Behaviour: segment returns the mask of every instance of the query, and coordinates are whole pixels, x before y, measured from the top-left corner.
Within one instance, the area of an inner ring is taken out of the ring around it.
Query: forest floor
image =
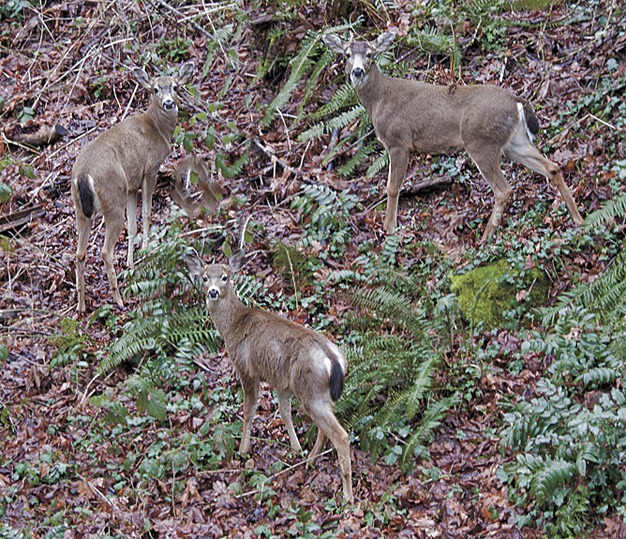
[[[162,439],[143,424],[105,431],[96,426],[105,412],[86,397],[114,390],[127,374],[122,368],[90,386],[96,365],[51,366],[64,319],[76,320],[95,348],[107,349],[116,336],[103,320],[77,315],[74,279],[75,221],[69,190],[70,169],[81,146],[129,112],[141,111],[149,98],[136,87],[127,66],[148,64],[157,56],[173,65],[194,59],[198,70],[191,83],[199,95],[184,94],[180,111],[205,112],[222,141],[232,122],[255,143],[244,171],[224,185],[231,196],[247,202],[245,212],[263,227],[252,245],[257,255],[248,271],[264,276],[272,293],[280,299],[285,283],[272,267],[271,240],[296,240],[303,232],[289,204],[302,185],[314,182],[357,195],[362,209],[350,217],[354,246],[375,238],[381,243],[386,169],[368,181],[361,169],[348,179],[320,165],[328,142],[296,143],[299,126],[287,126],[305,89],[299,89],[269,130],[258,125],[267,106],[284,82],[287,65],[255,78],[260,63],[295,55],[304,33],[343,22],[328,4],[282,8],[239,5],[231,11],[238,30],[220,51],[207,55],[216,17],[207,7],[124,0],[107,3],[70,0],[23,8],[17,17],[0,17],[0,95],[2,126],[0,182],[12,188],[11,200],[1,205],[0,338],[9,351],[0,371],[0,520],[25,537],[415,537],[541,537],[542,530],[517,527],[515,516],[520,513],[496,473],[509,456],[501,453],[497,437],[499,402],[506,396],[531,389],[546,365],[528,363],[519,375],[507,371],[505,351],[520,347],[513,333],[485,334],[486,345],[500,344],[502,361],[480,379],[471,400],[449,413],[429,447],[429,457],[406,472],[353,447],[355,505],[342,508],[335,497],[340,485],[334,452],[310,467],[300,465],[301,458],[287,451],[286,436],[268,390],[262,392],[252,459],[231,459],[212,472],[187,469],[179,475],[132,487],[119,476],[129,477]],[[579,7],[556,3],[551,11],[518,12],[496,48],[479,48],[474,37],[488,38],[469,23],[458,29],[464,53],[462,71],[465,82],[499,83],[532,100],[551,137],[538,136],[562,170],[584,216],[612,196],[610,161],[626,158],[626,152],[610,124],[567,104],[598,93],[608,79],[623,74],[626,39],[615,20],[604,28],[595,18],[575,16]],[[412,160],[399,214],[402,236],[429,239],[459,267],[467,263],[465,252],[475,249],[493,206],[493,193],[464,154],[458,154],[457,167],[468,170],[471,180],[412,194],[413,182],[423,178],[432,159]],[[574,227],[554,186],[520,167],[503,166],[516,191],[503,220],[524,244],[538,229],[515,227],[516,217],[538,206],[546,209],[540,228],[560,232]],[[593,250],[566,255],[551,297],[599,274],[607,262]],[[412,3],[400,2],[385,16],[357,2],[364,34],[391,29],[402,34],[418,23]],[[99,254],[103,229],[96,227],[87,261],[88,311],[112,301]],[[172,209],[167,186],[176,162],[190,152],[176,143],[159,176],[152,227],[163,228]],[[226,383],[236,392],[238,383],[226,356],[199,358],[198,376],[212,389]],[[59,123],[68,130],[59,142],[34,150],[12,143],[20,133]],[[446,83],[455,80],[444,65],[433,65],[433,58],[400,46],[395,55],[405,55],[427,79]],[[191,412],[175,414],[169,421],[170,433],[196,433],[202,421]],[[622,518],[599,519],[594,537],[626,537]],[[112,307],[120,328],[138,300],[128,297],[125,308]],[[195,223],[200,226],[236,218],[238,208],[226,208],[220,216]],[[252,468],[271,478],[266,494],[254,486]],[[210,162],[218,151],[197,140],[195,151]],[[338,63],[319,99],[326,101],[342,65]],[[349,269],[358,251],[349,247],[337,269]],[[125,267],[125,234],[115,250],[118,268]],[[183,112],[180,122],[184,133],[197,129]],[[293,315],[303,322],[311,322],[303,309]],[[290,468],[275,474],[277,460]],[[229,487],[236,481],[244,486],[240,493]],[[226,421],[242,414],[238,407]],[[278,45],[270,40],[280,30]]]

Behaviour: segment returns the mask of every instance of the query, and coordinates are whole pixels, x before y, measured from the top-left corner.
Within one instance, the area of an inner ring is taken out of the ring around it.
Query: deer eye
[[[346,55],[347,58],[351,58],[352,54],[349,52],[347,52]]]
[[[366,55],[367,58],[371,58],[372,57],[372,53],[371,52],[367,52]]]
[[[222,282],[225,283],[228,281],[228,276],[227,274],[223,274],[221,278]]]

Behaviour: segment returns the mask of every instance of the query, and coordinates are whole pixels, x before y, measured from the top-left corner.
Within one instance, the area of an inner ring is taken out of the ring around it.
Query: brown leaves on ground
[[[347,180],[319,166],[326,147],[320,141],[304,147],[279,119],[266,132],[258,126],[266,106],[284,81],[285,67],[277,64],[263,81],[251,76],[267,54],[295,53],[305,32],[341,22],[341,12],[304,4],[284,20],[271,9],[250,12],[250,22],[228,49],[206,58],[212,18],[199,3],[175,8],[163,1],[103,3],[72,0],[22,8],[23,22],[7,17],[0,19],[0,98],[4,137],[0,146],[5,163],[0,178],[14,193],[0,209],[5,217],[33,209],[32,220],[4,229],[12,241],[0,267],[2,342],[10,351],[0,374],[0,507],[4,521],[19,530],[24,523],[40,522],[31,537],[43,537],[58,516],[69,525],[63,537],[211,537],[302,536],[311,523],[314,536],[330,530],[341,538],[372,537],[464,538],[471,537],[520,538],[522,533],[515,524],[516,511],[495,473],[502,462],[495,433],[498,402],[504,395],[523,392],[543,366],[529,357],[523,373],[514,378],[505,369],[508,353],[519,345],[514,336],[504,332],[496,338],[501,350],[492,371],[478,382],[481,396],[447,418],[430,447],[430,460],[416,462],[414,471],[404,474],[354,447],[355,506],[339,510],[332,500],[340,486],[335,454],[326,455],[310,469],[285,447],[286,434],[266,391],[260,403],[252,460],[232,459],[209,473],[192,467],[166,480],[154,480],[148,489],[131,488],[136,463],[126,461],[127,455],[146,454],[158,439],[155,433],[141,428],[125,433],[117,445],[93,437],[92,424],[102,419],[103,409],[89,404],[89,397],[113,387],[125,376],[121,372],[90,387],[95,365],[83,367],[78,376],[69,368],[49,368],[60,317],[75,317],[74,273],[75,231],[68,181],[73,160],[81,145],[128,113],[145,107],[147,96],[137,93],[125,67],[145,62],[165,37],[172,53],[177,36],[189,41],[185,57],[202,67],[203,77],[192,82],[199,92],[198,100],[188,95],[181,107],[193,114],[218,101],[224,106],[206,120],[225,133],[230,119],[257,144],[252,146],[250,163],[243,174],[227,183],[228,192],[245,196],[267,237],[255,239],[256,268],[277,295],[289,284],[274,274],[267,255],[270,239],[298,238],[301,232],[288,204],[304,181],[349,189],[359,197],[363,208],[372,208],[383,196],[386,172],[368,183],[362,170]],[[511,25],[504,49],[485,52],[474,46],[465,50],[463,71],[476,82],[500,82],[541,105],[539,118],[544,127],[564,112],[567,100],[594,91],[598,79],[617,76],[624,68],[625,38],[614,25],[600,28],[596,20],[541,27],[541,32]],[[404,198],[400,216],[404,234],[425,236],[458,259],[477,239],[472,223],[486,224],[494,200],[490,188],[471,169],[470,180]],[[608,148],[624,159],[626,153],[608,120],[585,115],[572,118],[550,143],[578,202],[590,212],[611,196]],[[507,165],[505,171],[517,188],[506,219],[559,194],[543,180]],[[96,226],[87,263],[87,292],[94,306],[110,302],[109,289],[98,255],[103,232]],[[414,25],[413,3],[399,2],[389,12],[390,20],[362,5],[369,31],[396,25],[405,32]],[[58,123],[69,131],[62,141],[33,150],[11,143],[19,132],[31,133]],[[382,217],[375,209],[353,215],[354,246],[381,236]],[[220,384],[225,375],[237,385],[227,362],[205,357],[207,384]],[[604,262],[588,251],[568,262],[590,279],[601,271]],[[88,325],[90,348],[110,347],[112,336],[99,320]],[[203,419],[190,414],[171,418],[172,429],[196,434]],[[626,537],[622,520],[607,517],[595,536]],[[170,205],[163,188],[155,196],[154,224],[161,227]],[[423,179],[430,157],[414,161],[414,177],[406,180],[404,190]],[[163,179],[186,152],[177,144],[163,168]],[[266,491],[247,482],[254,470],[269,476]],[[544,216],[546,227],[569,228],[569,217]],[[279,26],[285,31],[282,41],[272,49],[269,30]],[[557,2],[551,16],[555,20],[570,17],[567,6]],[[529,23],[546,20],[544,12],[516,13]],[[294,113],[304,89],[299,89],[282,114]],[[466,40],[481,30],[468,23],[459,30]],[[198,141],[201,156],[211,162],[216,152]],[[349,268],[358,251],[349,247],[341,267]],[[427,57],[413,53],[408,59],[427,70]],[[126,260],[122,237],[117,248],[117,268]],[[622,58],[617,71],[606,70],[608,58]],[[329,306],[332,317],[344,316],[345,305]],[[294,467],[278,474],[273,472],[277,460]],[[180,14],[201,17],[199,27],[181,19]],[[34,117],[23,125],[18,119],[30,110]],[[408,265],[419,257],[414,252],[400,261]],[[226,61],[229,54],[237,56],[237,68]],[[521,243],[532,230],[520,230]],[[564,290],[569,283],[561,281],[554,290]],[[125,311],[115,310],[122,324]],[[182,119],[183,130],[194,129]],[[306,322],[305,310],[296,316]]]

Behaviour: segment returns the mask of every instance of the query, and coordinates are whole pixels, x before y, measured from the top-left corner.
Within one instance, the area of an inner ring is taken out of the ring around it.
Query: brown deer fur
[[[153,99],[147,111],[128,118],[102,133],[79,152],[72,171],[71,190],[76,212],[78,237],[76,257],[76,276],[79,312],[85,311],[85,296],[84,273],[86,252],[93,218],[97,214],[102,214],[105,222],[105,237],[102,255],[114,299],[119,305],[123,305],[118,286],[114,266],[114,248],[123,227],[126,213],[128,233],[128,248],[127,265],[133,267],[133,244],[137,229],[137,191],[142,190],[143,248],[147,246],[153,194],[159,167],[170,152],[170,141],[176,125],[178,112],[176,90],[193,72],[193,62],[182,64],[177,77],[161,76],[151,81],[142,69],[136,69],[132,72],[140,85],[153,91]]]
[[[174,184],[170,192],[171,197],[185,212],[190,219],[194,219],[204,206],[211,213],[217,212],[220,207],[230,202],[229,200],[224,200],[224,192],[218,182],[209,180],[209,169],[202,158],[195,156],[191,156],[181,160],[176,166],[174,172]],[[197,178],[198,191],[202,195],[199,201],[191,192],[193,174]]]
[[[558,166],[544,157],[533,145],[532,138],[538,129],[536,116],[527,101],[502,88],[492,85],[442,86],[384,76],[374,62],[375,55],[391,46],[395,34],[386,31],[374,42],[358,41],[345,43],[335,35],[324,36],[323,40],[330,49],[346,57],[346,67],[359,98],[370,116],[378,139],[388,152],[390,162],[387,189],[388,200],[384,227],[385,233],[390,233],[397,227],[397,210],[399,191],[406,174],[410,153],[439,154],[465,149],[493,189],[495,196],[494,208],[483,235],[483,241],[494,233],[513,191],[499,167],[503,156],[524,165],[554,182],[558,188],[575,223],[582,224],[582,219]]]
[[[244,306],[238,298],[231,281],[231,267],[220,265],[204,265],[197,257],[188,257],[186,262],[191,274],[202,278],[211,317],[225,343],[226,349],[241,381],[244,398],[244,423],[240,449],[241,454],[250,453],[252,422],[256,410],[260,381],[266,381],[276,392],[280,413],[287,428],[291,446],[296,451],[302,451],[291,420],[291,394],[298,398],[304,410],[318,427],[318,437],[309,458],[316,458],[320,453],[328,437],[337,451],[345,501],[353,501],[349,436],[334,415],[333,404],[341,395],[347,363],[339,348],[326,338],[304,327],[273,313]]]

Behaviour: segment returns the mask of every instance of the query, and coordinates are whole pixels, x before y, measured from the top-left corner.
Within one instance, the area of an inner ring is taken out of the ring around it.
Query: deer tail
[[[526,126],[529,136],[532,140],[539,130],[539,125],[537,117],[533,108],[531,104],[527,100],[521,99],[518,102],[518,110],[521,118],[524,122]]]
[[[342,367],[340,363],[335,357],[331,359],[332,364],[329,385],[330,395],[334,403],[338,400],[342,393],[344,384],[344,372]]]
[[[94,213],[95,205],[94,192],[88,175],[82,174],[78,176],[76,182],[82,211],[87,218],[91,218]]]

